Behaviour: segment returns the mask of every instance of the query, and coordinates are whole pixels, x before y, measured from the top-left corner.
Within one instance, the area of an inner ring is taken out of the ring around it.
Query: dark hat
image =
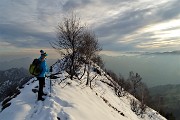
[[[41,56],[47,56],[47,53],[42,50],[40,50]]]

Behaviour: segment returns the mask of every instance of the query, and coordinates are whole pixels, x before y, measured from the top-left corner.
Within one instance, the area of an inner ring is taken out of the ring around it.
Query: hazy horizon
[[[175,55],[171,54],[164,54],[160,55],[156,54],[149,54],[151,55],[146,54],[142,55],[144,54],[135,55],[131,54],[130,55],[114,56],[102,56],[103,60],[105,61],[105,65],[107,69],[109,69],[113,71],[118,75],[119,75],[119,72],[123,77],[128,78],[130,70],[131,71],[135,72],[133,73],[138,73],[142,77],[142,81],[146,83],[149,87],[151,87],[159,85],[176,84],[180,84],[180,54]]]
[[[129,72],[132,71],[135,73],[139,73],[142,77],[142,81],[146,83],[149,87],[151,87],[159,85],[176,84],[180,84],[180,54],[124,54],[120,56],[113,56],[101,55],[105,63],[105,67],[113,71],[119,76],[119,72],[123,77],[128,78]],[[17,55],[15,59],[13,59],[4,61],[0,61],[0,70],[6,70],[1,67],[4,67],[9,68],[14,67],[24,67],[28,70],[29,65],[32,61],[34,57],[30,57],[26,56],[22,57],[17,57]],[[49,66],[53,64],[57,59],[58,58],[54,58],[50,57],[52,58],[47,58],[47,63],[48,61]],[[38,55],[35,56],[38,57]]]

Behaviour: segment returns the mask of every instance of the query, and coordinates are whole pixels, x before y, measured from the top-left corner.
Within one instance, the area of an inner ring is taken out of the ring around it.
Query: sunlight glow
[[[178,18],[177,20],[167,21],[169,22],[160,23],[152,25],[147,26],[144,30],[146,32],[154,31],[165,30],[173,28],[180,27],[180,21]]]
[[[165,31],[155,32],[156,35],[152,37],[155,38],[172,38],[177,39],[175,38],[180,37],[180,28],[175,30],[171,30]]]
[[[176,20],[167,21],[169,22],[158,23],[150,25],[147,26],[143,28],[138,30],[131,34],[126,36],[118,42],[121,44],[130,44],[135,43],[135,47],[137,48],[149,50],[159,49],[163,48],[162,49],[174,48],[178,48],[180,45],[180,19],[174,19]]]

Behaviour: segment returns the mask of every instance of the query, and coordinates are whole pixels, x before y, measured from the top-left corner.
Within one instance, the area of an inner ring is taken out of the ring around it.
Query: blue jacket
[[[41,68],[43,69],[41,73],[38,77],[45,77],[46,72],[48,72],[48,67],[46,61],[47,60],[45,60],[41,62]],[[41,60],[41,57],[38,59]]]

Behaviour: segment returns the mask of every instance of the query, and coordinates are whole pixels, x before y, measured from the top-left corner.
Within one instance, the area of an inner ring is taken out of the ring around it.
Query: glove
[[[54,75],[50,75],[50,79],[54,79],[61,78]]]

